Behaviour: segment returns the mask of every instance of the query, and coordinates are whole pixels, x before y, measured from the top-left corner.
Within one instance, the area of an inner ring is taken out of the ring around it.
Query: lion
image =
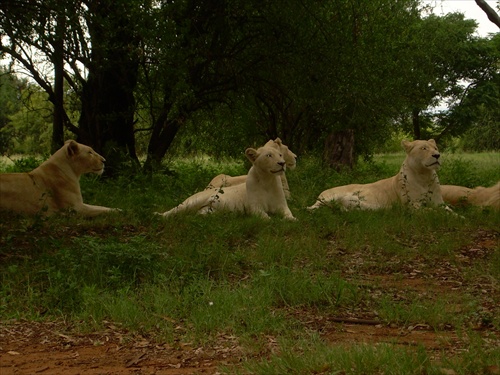
[[[296,165],[296,161],[297,155],[290,150],[287,146],[283,144],[280,138],[276,138],[275,140],[270,140],[262,147],[271,147],[276,149],[282,154],[284,159],[286,163],[286,168],[291,170],[295,169]],[[225,174],[219,174],[211,180],[206,189],[219,188],[232,186],[245,183],[247,175],[234,176],[230,176]],[[286,198],[289,199],[291,195],[290,192],[289,187],[285,173],[280,176],[282,185]]]
[[[212,188],[201,191],[191,196],[175,208],[159,214],[166,217],[183,212],[197,212],[203,214],[221,210],[245,212],[259,216],[266,219],[270,218],[269,214],[281,214],[285,219],[295,220],[287,204],[280,178],[285,171],[286,163],[281,153],[273,147],[265,146],[258,149],[250,148],[246,149],[245,154],[252,164],[247,176],[245,183],[221,188]]]
[[[471,188],[453,185],[441,185],[442,196],[445,203],[455,206],[464,206],[471,205],[483,207],[490,207],[498,211],[500,210],[500,181],[493,186],[487,188],[482,186]]]
[[[377,209],[388,208],[397,202],[416,208],[423,206],[439,206],[444,204],[436,171],[440,166],[440,155],[435,140],[427,140],[403,141],[402,146],[406,152],[406,158],[403,163],[398,174],[392,177],[367,184],[355,184],[336,187],[323,191],[312,206],[307,209],[314,210],[335,200],[345,210],[354,208],[365,209]]]
[[[8,173],[0,174],[0,209],[20,213],[49,215],[64,210],[73,210],[85,216],[93,216],[117,210],[110,208],[86,204],[83,201],[79,181],[81,175],[85,173],[94,173],[100,176],[103,172],[105,159],[91,148],[73,140],[69,140],[48,159],[32,171],[27,173]]]

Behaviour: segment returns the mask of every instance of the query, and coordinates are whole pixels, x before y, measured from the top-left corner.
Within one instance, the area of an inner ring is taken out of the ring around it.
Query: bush
[[[5,167],[5,172],[10,173],[16,173],[29,172],[36,168],[43,162],[42,158],[34,156],[27,156],[14,160],[13,164],[9,165],[10,166]]]

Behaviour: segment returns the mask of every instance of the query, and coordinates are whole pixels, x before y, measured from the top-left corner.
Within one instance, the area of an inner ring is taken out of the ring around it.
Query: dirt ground
[[[0,321],[0,375],[21,374],[67,375],[88,374],[114,375],[143,374],[158,375],[219,374],[224,365],[241,366],[247,360],[257,356],[264,358],[270,354],[279,351],[276,338],[266,336],[267,346],[261,353],[250,353],[240,346],[237,337],[221,334],[210,347],[197,347],[192,344],[179,341],[172,344],[164,344],[125,330],[108,321],[102,331],[89,334],[79,334],[77,323],[54,322]],[[397,346],[412,347],[423,345],[432,358],[438,361],[444,355],[452,357],[467,349],[466,337],[457,335],[453,327],[442,326],[436,329],[425,324],[402,326],[381,324],[369,311],[333,316],[309,309],[298,309],[285,312],[292,318],[299,320],[307,330],[316,332],[332,345],[348,345],[360,343],[389,343]],[[460,269],[476,259],[484,258],[499,245],[499,233],[476,233],[477,239],[474,246],[464,247],[457,256],[459,263],[453,265],[449,263],[435,264],[430,268],[418,263],[408,265],[404,273],[397,276],[382,274],[365,275],[360,282],[376,294],[381,289],[394,291],[394,299],[404,298],[404,292],[409,290],[436,298],[443,294],[460,293],[465,289],[481,296],[481,310],[495,317],[499,312],[500,291],[494,281],[481,279],[470,281],[464,280]],[[481,336],[489,347],[500,347],[500,333],[490,325],[482,325],[480,318],[471,328]],[[360,257],[349,256],[346,260],[345,277],[357,272],[357,264],[365,263],[360,253]],[[484,373],[491,375],[500,374],[500,365],[492,364]],[[455,374],[450,369],[442,373]],[[335,256],[343,256],[339,252]]]
[[[151,342],[146,338],[125,332],[110,324],[108,328],[102,332],[90,334],[74,334],[72,328],[63,323],[15,322],[0,327],[0,375],[19,374],[63,374],[67,375],[88,374],[183,374],[217,374],[217,366],[237,361],[240,357],[239,348],[236,344],[234,337],[221,337],[218,345],[211,348],[193,347],[188,343],[178,343],[175,347]]]
[[[123,332],[112,326],[103,332],[83,335],[67,332],[72,329],[63,323],[11,322],[0,327],[0,375],[21,374],[56,374],[75,375],[79,374],[124,375],[132,374],[173,375],[203,374],[210,375],[220,374],[218,366],[240,364],[248,357],[238,345],[235,337],[221,336],[217,344],[211,347],[193,347],[188,343],[178,343],[174,347],[167,344],[154,343],[143,337]],[[382,326],[371,320],[331,319],[322,317],[309,321],[310,328],[319,330],[325,339],[335,345],[346,345],[352,343],[389,343],[399,346],[412,346],[423,345],[435,360],[444,353],[448,355],[464,350],[465,344],[453,331],[436,332],[425,325],[418,325],[405,328]],[[500,345],[500,333],[484,332],[493,346]],[[275,350],[276,341],[269,336],[269,353]],[[499,366],[492,366],[486,374],[500,374]]]
[[[72,329],[63,323],[11,322],[0,327],[0,375],[19,374],[63,374],[67,375],[88,374],[147,374],[156,375],[219,374],[218,366],[242,363],[246,356],[238,345],[234,336],[221,337],[217,345],[208,348],[202,347],[193,347],[188,343],[179,343],[175,347],[165,344],[152,343],[143,337],[125,333],[112,326],[103,332],[83,335],[67,332]],[[342,344],[366,342],[371,343],[380,342],[406,346],[424,345],[430,352],[435,351],[437,356],[444,351],[449,353],[461,350],[464,343],[452,332],[435,332],[425,325],[421,325],[404,329],[380,325],[370,320],[357,321],[348,319],[343,322],[339,319],[323,318],[314,319],[308,322],[312,329],[318,329],[326,340],[334,344]],[[273,351],[274,339],[269,337],[269,350]]]

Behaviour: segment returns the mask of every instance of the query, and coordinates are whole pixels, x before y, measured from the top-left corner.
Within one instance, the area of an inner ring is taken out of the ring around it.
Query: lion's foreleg
[[[287,179],[285,174],[283,173],[280,177],[282,186],[286,200],[291,198],[291,195]]]
[[[250,212],[250,214],[255,215],[264,219],[270,219],[270,217],[264,210],[258,209],[251,209]]]
[[[295,221],[297,220],[293,215],[288,206],[283,209],[283,215],[285,219]]]
[[[322,198],[320,198],[322,197],[318,198],[314,204],[308,207],[307,206],[307,210],[313,211],[319,208],[327,205],[326,201]]]

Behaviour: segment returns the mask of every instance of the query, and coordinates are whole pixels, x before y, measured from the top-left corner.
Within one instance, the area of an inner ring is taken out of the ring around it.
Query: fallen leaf
[[[145,359],[146,353],[141,353],[134,358],[128,361],[125,366],[128,368],[134,366],[135,366],[140,362]]]

